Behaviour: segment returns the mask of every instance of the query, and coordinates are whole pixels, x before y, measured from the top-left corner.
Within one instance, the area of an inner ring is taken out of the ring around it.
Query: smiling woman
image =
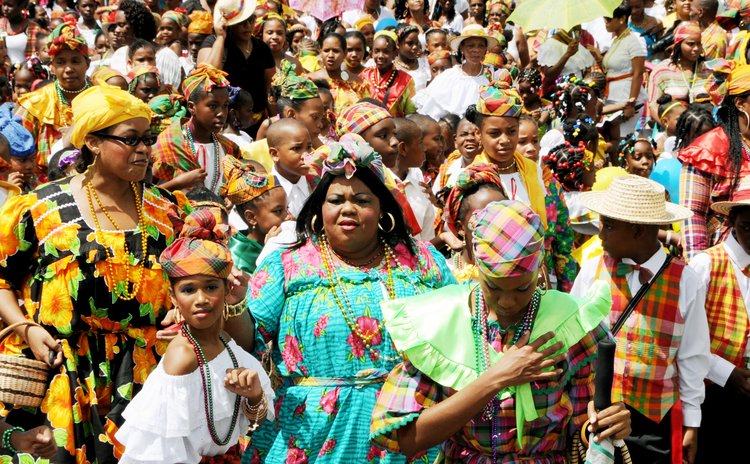
[[[144,183],[154,138],[149,131],[150,107],[126,92],[109,86],[95,86],[78,94],[72,105],[74,125],[69,138],[91,165],[86,173],[50,183],[29,194],[15,197],[6,203],[0,236],[0,318],[9,324],[31,319],[40,326],[22,327],[0,345],[0,353],[23,353],[49,364],[52,381],[40,407],[31,419],[16,409],[10,410],[9,418],[24,415],[16,423],[45,420],[52,426],[59,447],[54,461],[62,463],[89,462],[116,463],[117,443],[113,438],[125,406],[140,389],[166,345],[158,342],[157,325],[169,309],[168,281],[156,259],[164,248],[175,239],[168,215],[181,216],[186,200]],[[16,301],[23,288],[23,310]]]
[[[265,259],[255,273],[250,285],[250,309],[257,325],[256,348],[261,355],[268,350],[266,343],[273,342],[270,356],[285,381],[277,393],[278,417],[276,424],[265,424],[253,436],[245,458],[263,457],[266,462],[281,462],[288,456],[306,455],[311,464],[321,455],[328,462],[406,462],[404,457],[386,454],[370,448],[367,442],[368,421],[378,392],[387,373],[400,359],[383,324],[380,302],[398,297],[412,295],[455,282],[442,256],[432,247],[411,239],[397,203],[384,183],[384,168],[380,157],[359,135],[347,134],[337,143],[322,147],[315,152],[316,164],[322,174],[320,181],[297,218],[298,245],[289,250],[276,251]]]

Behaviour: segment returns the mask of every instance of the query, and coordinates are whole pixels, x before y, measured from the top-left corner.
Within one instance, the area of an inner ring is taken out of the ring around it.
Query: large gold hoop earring
[[[317,215],[313,215],[310,225],[311,230],[317,235],[320,235],[320,231],[316,231],[315,228],[315,224],[317,221]]]
[[[378,228],[382,231],[387,234],[392,232],[395,228],[395,219],[391,213],[387,213],[387,215],[391,221],[391,225],[389,229],[387,231],[381,224],[379,220],[378,224]]]

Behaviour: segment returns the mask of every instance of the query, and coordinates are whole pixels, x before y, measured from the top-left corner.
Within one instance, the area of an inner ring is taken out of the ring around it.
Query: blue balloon
[[[679,195],[680,191],[680,177],[682,166],[679,160],[672,158],[662,158],[657,161],[651,174],[650,179],[664,186],[670,197],[670,201],[679,205],[680,199]]]

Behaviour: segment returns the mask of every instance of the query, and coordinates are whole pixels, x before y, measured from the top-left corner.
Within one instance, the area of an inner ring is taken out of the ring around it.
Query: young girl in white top
[[[179,238],[162,253],[160,262],[171,281],[171,297],[183,320],[178,332],[157,367],[149,376],[140,393],[135,396],[123,413],[126,422],[115,435],[125,450],[119,463],[198,463],[205,457],[230,455],[240,458],[241,453],[237,445],[240,435],[255,430],[261,422],[274,417],[273,394],[270,380],[257,360],[243,349],[222,330],[225,325],[237,326],[247,322],[246,299],[230,306],[226,301],[243,288],[234,288],[230,295],[228,279],[232,270],[231,254],[226,245],[228,226],[217,224],[213,213],[204,209],[187,216],[183,225],[177,223],[175,228],[182,231]]]

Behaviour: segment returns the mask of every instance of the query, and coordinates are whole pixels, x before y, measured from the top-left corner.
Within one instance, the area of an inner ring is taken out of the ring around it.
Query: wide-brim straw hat
[[[628,174],[614,179],[608,189],[603,191],[594,191],[581,193],[579,197],[581,204],[602,216],[630,223],[641,224],[663,225],[682,221],[691,217],[693,213],[688,209],[667,201],[665,194],[665,188],[661,185],[644,177]]]
[[[479,37],[485,39],[487,43],[487,47],[490,48],[498,44],[497,39],[489,35],[481,25],[474,24],[465,27],[462,32],[461,35],[451,40],[450,45],[453,51],[458,51],[461,44],[464,40],[475,37]]]
[[[750,177],[744,177],[733,196],[731,201],[726,201],[716,202],[711,205],[711,209],[716,212],[723,215],[728,216],[732,208],[740,206],[750,206]]]
[[[226,26],[232,26],[243,22],[253,15],[257,5],[257,0],[218,0],[215,5],[213,15],[214,21],[218,21],[218,17],[223,17],[227,20]]]

